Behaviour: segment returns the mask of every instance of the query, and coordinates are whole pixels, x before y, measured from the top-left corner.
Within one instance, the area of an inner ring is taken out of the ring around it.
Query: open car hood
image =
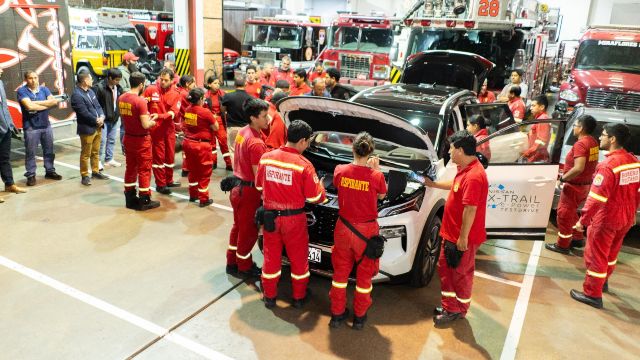
[[[294,120],[303,120],[311,126],[314,132],[321,131],[330,131],[355,135],[363,131],[367,132],[375,138],[400,146],[414,149],[422,153],[431,160],[438,160],[433,145],[425,132],[397,116],[368,106],[336,99],[305,96],[287,97],[278,103],[278,108],[283,116],[287,126]]]
[[[448,50],[433,50],[416,54],[409,58],[406,65],[400,82],[407,84],[435,84],[456,87],[478,92],[487,75],[495,66],[495,64],[481,56],[471,53]]]

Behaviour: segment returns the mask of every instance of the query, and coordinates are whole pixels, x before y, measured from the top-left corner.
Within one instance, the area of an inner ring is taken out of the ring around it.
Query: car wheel
[[[420,241],[411,272],[410,285],[414,287],[423,287],[428,285],[436,271],[438,261],[440,254],[442,239],[440,235],[440,231],[442,224],[441,220],[439,216],[434,216],[430,223],[424,228]]]

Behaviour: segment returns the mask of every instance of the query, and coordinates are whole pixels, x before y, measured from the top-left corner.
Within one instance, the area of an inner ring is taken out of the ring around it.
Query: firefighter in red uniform
[[[275,70],[274,74],[274,81],[277,83],[278,80],[283,80],[287,81],[292,88],[294,83],[293,75],[293,71],[291,68],[291,59],[287,54],[281,59],[280,66]]]
[[[127,208],[142,211],[160,207],[160,202],[152,201],[150,187],[152,163],[152,147],[149,129],[156,125],[157,114],[149,114],[146,100],[140,96],[143,90],[146,79],[145,75],[139,72],[135,72],[130,75],[130,90],[118,98],[118,106],[125,132],[123,142],[125,147],[126,165],[124,180],[124,191]],[[138,194],[136,194],[136,183],[138,187]]]
[[[191,168],[188,176],[190,200],[194,202],[199,200],[200,207],[205,207],[212,204],[213,200],[209,198],[209,186],[212,169],[212,157],[211,144],[214,139],[214,133],[218,128],[218,124],[213,115],[208,109],[204,107],[204,101],[205,91],[200,88],[193,88],[189,93],[187,100],[191,105],[185,110],[183,130],[185,135],[183,146],[188,159],[191,161]]]
[[[477,96],[477,98],[479,103],[492,103],[496,101],[496,99],[495,94],[491,91],[488,90],[488,84],[486,79],[485,79],[482,86],[480,91]]]
[[[257,74],[257,67],[254,65],[248,65],[246,71],[246,78],[245,91],[250,95],[256,98],[260,98],[260,96],[262,85],[259,80]]]
[[[563,185],[557,210],[558,241],[554,244],[544,244],[548,250],[568,255],[571,247],[584,247],[584,236],[582,232],[576,231],[572,228],[578,220],[578,208],[587,198],[599,157],[599,144],[591,135],[596,127],[596,121],[591,115],[582,115],[574,122],[573,133],[577,140],[565,158],[564,173],[559,180]]]
[[[347,317],[349,312],[346,308],[346,291],[349,275],[356,264],[356,285],[354,299],[354,312],[353,329],[362,329],[366,320],[367,311],[371,304],[372,279],[379,270],[379,259],[372,259],[364,255],[366,243],[345,225],[345,221],[367,239],[379,234],[379,226],[377,222],[377,200],[386,197],[387,189],[384,176],[379,167],[379,158],[370,156],[375,149],[373,138],[368,133],[364,132],[357,135],[352,146],[354,160],[352,164],[339,165],[335,168],[333,182],[338,191],[339,211],[339,219],[336,223],[334,234],[334,245],[332,251],[332,263],[334,271],[332,285],[329,295],[331,300],[331,311],[332,315],[329,325],[333,328],[339,327]]]
[[[519,85],[514,85],[509,89],[508,98],[508,106],[516,122],[520,124],[524,118],[526,110],[524,102],[521,97],[521,89]]]
[[[315,70],[310,73],[308,77],[310,82],[312,82],[317,78],[325,79],[326,77],[326,73],[324,70],[324,66],[322,62],[318,60],[315,65],[314,69]]]
[[[184,115],[186,109],[189,103],[187,99],[190,90],[196,87],[196,85],[194,77],[190,75],[183,75],[179,80],[178,85],[176,88],[180,94],[180,101],[181,107],[176,121],[174,121],[176,128],[176,132],[181,132],[183,127]],[[182,151],[182,168],[181,177],[187,177],[189,170],[188,162],[185,151]]]
[[[528,135],[529,148],[521,154],[527,162],[548,162],[550,159],[549,153],[547,149],[551,135],[551,131],[550,124],[546,123],[539,123],[531,125]],[[548,99],[543,95],[539,95],[532,100],[531,111],[536,120],[551,119],[546,112],[546,108],[548,107]]]
[[[300,154],[308,147],[312,133],[311,127],[303,121],[297,120],[292,122],[287,131],[287,145],[264,154],[260,160],[256,180],[256,186],[263,194],[264,220],[263,235],[264,263],[262,271],[262,283],[265,307],[272,308],[276,305],[277,287],[281,272],[281,254],[284,246],[291,265],[291,272],[293,295],[293,306],[300,309],[308,299],[307,286],[309,279],[307,218],[304,210],[305,202],[318,203],[325,201],[325,190],[317,176],[313,165]]]
[[[180,94],[172,83],[174,73],[169,69],[165,68],[161,70],[156,84],[150,86],[145,89],[144,96],[147,99],[150,113],[158,115],[158,126],[154,127],[151,132],[152,139],[153,159],[153,172],[156,184],[156,190],[160,193],[167,195],[171,193],[170,187],[178,187],[181,183],[173,181],[173,172],[175,153],[175,141],[176,141],[174,121],[178,118],[180,109]]]
[[[608,291],[608,280],[615,268],[619,252],[626,234],[635,223],[636,212],[640,204],[640,163],[634,155],[626,151],[623,147],[631,138],[630,129],[624,124],[608,123],[604,128],[600,138],[600,148],[609,152],[604,160],[597,166],[596,174],[580,219],[575,225],[576,230],[581,231],[587,226],[587,241],[584,258],[587,271],[583,285],[583,292],[572,289],[570,293],[571,297],[576,300],[597,308],[603,308],[602,297],[603,291]]]
[[[261,85],[269,86],[270,87],[275,88],[275,86],[276,80],[274,74],[273,76],[274,68],[272,61],[268,61],[263,64],[262,74],[261,72],[260,81]]]
[[[488,137],[488,132],[486,124],[487,122],[483,116],[479,115],[472,115],[467,122],[466,130],[470,132],[475,138],[478,144],[482,140]],[[491,154],[490,143],[491,142],[487,141],[482,144],[477,146],[477,151],[484,155],[487,160],[491,160]]]
[[[304,95],[308,93],[312,90],[307,83],[307,72],[303,69],[299,69],[294,72],[294,83],[292,87],[291,85],[289,96],[300,96]]]
[[[230,195],[230,201],[233,209],[234,223],[231,230],[228,250],[226,271],[230,274],[239,273],[244,276],[252,276],[257,277],[261,275],[261,270],[252,261],[251,252],[257,240],[258,234],[258,229],[254,221],[256,211],[260,205],[261,194],[255,187],[255,180],[260,158],[267,150],[262,131],[268,128],[268,105],[264,100],[250,98],[244,103],[243,110],[250,124],[239,130],[235,140],[235,151],[233,171],[235,177],[239,178],[241,184],[232,189]]]
[[[205,96],[206,105],[213,114],[218,124],[218,129],[215,134],[215,137],[212,141],[213,169],[217,169],[217,154],[216,139],[222,155],[222,157],[226,165],[226,170],[232,171],[231,154],[229,150],[228,140],[226,128],[226,123],[224,120],[221,108],[221,101],[225,94],[225,92],[220,89],[221,83],[220,79],[211,75],[207,80],[207,84],[209,88]]]
[[[449,137],[451,161],[458,165],[458,171],[452,182],[434,182],[425,178],[425,185],[446,190],[450,190],[443,215],[441,234],[443,241],[438,267],[441,283],[442,306],[434,309],[434,321],[436,325],[442,325],[460,318],[464,318],[470,306],[475,264],[475,256],[479,247],[486,239],[485,221],[486,215],[486,205],[489,185],[485,171],[482,165],[475,156],[476,150],[476,139],[466,131],[460,131]]]
[[[277,92],[271,99],[268,113],[269,121],[269,128],[263,132],[266,136],[265,143],[270,150],[277,149],[286,144],[287,140],[287,131],[285,123],[278,112],[275,104],[282,99],[287,97],[287,94],[282,92]]]

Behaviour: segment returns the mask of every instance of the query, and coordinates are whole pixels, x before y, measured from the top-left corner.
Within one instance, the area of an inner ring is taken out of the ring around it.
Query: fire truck
[[[291,57],[293,69],[301,68],[308,69],[312,68],[315,60],[326,44],[326,34],[327,26],[321,23],[321,17],[279,15],[273,17],[260,17],[246,20],[241,51],[240,68],[243,72],[253,59],[257,59],[261,62],[270,61],[279,66],[280,61],[286,54]]]
[[[395,65],[400,67],[410,58],[416,54],[429,50],[457,50],[477,54],[497,64],[487,77],[488,89],[500,91],[508,80],[511,71],[521,69],[524,73],[524,82],[529,85],[529,93],[522,96],[526,97],[542,92],[547,74],[545,62],[548,36],[543,30],[545,21],[544,13],[549,9],[539,5],[537,1],[523,0],[518,1],[502,0],[457,0],[453,1],[431,0],[421,0],[416,2],[412,8],[402,20],[403,29],[391,53]]]
[[[640,26],[612,25],[594,25],[589,28],[580,39],[578,49],[567,81],[561,84],[559,97],[571,106],[581,103],[589,107],[613,108],[623,110],[640,111]]]
[[[389,54],[394,42],[393,19],[385,17],[354,15],[340,15],[332,22],[330,27],[327,47],[322,52],[319,57],[325,67],[335,67],[341,72],[340,83],[347,83],[357,86],[374,86],[381,85],[388,80],[391,68],[391,63]]]

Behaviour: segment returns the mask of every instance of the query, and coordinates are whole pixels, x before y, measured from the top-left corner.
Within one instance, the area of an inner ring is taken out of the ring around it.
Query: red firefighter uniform
[[[549,162],[550,156],[547,147],[549,143],[551,135],[551,128],[549,123],[536,123],[531,126],[528,135],[528,144],[529,148],[523,153],[523,156],[527,162]],[[548,115],[544,112],[541,112],[535,119],[537,120],[550,119]]]
[[[274,75],[273,73],[267,77],[267,75],[263,73],[260,77],[260,81],[261,85],[271,86],[269,87],[275,88],[275,84],[276,80]]]
[[[247,81],[245,85],[245,91],[250,95],[256,98],[260,98],[260,96],[262,85],[259,81],[254,81],[256,82],[251,83]]]
[[[334,232],[334,245],[332,251],[332,263],[334,271],[332,285],[329,295],[331,300],[331,311],[333,315],[340,315],[344,313],[346,305],[346,291],[349,276],[355,264],[361,260],[356,270],[356,284],[354,300],[354,310],[355,316],[360,317],[364,316],[371,305],[372,278],[377,274],[379,267],[379,259],[373,260],[363,255],[366,243],[346,227],[342,221],[338,219]],[[381,172],[365,166],[360,166],[353,164],[339,165],[335,168],[333,182],[338,191],[339,215],[344,218],[364,236],[369,238],[379,233],[377,206],[378,195],[387,193],[387,188],[384,176]]]
[[[516,97],[518,98],[514,98],[508,102],[508,106],[515,120],[516,119],[521,122],[525,115],[526,109],[525,110],[525,105],[523,101],[520,97]]]
[[[255,187],[255,176],[253,172],[253,166],[258,166],[261,157],[267,150],[262,132],[254,129],[247,125],[239,130],[235,140],[235,151],[233,172],[242,182],[241,186],[234,187],[230,194],[230,201],[233,209],[234,223],[231,230],[227,258],[227,265],[237,265],[239,271],[248,271],[252,265],[252,259],[251,252],[257,240],[258,229],[254,221],[256,211],[260,205],[261,194]]]
[[[150,195],[150,186],[152,163],[152,149],[151,138],[149,130],[143,128],[141,123],[140,116],[149,114],[147,103],[145,99],[130,93],[125,93],[118,98],[118,105],[125,132],[123,140],[125,149],[126,165],[124,180],[124,184],[125,192],[131,191],[135,191],[137,183],[138,187],[139,195]]]
[[[312,82],[317,78],[325,79],[326,75],[326,72],[324,71],[320,73],[319,74],[316,70],[312,71],[308,78],[310,83],[311,82]]]
[[[287,81],[290,85],[290,87],[294,87],[294,81],[293,77],[294,73],[292,69],[285,71],[279,68],[275,68],[272,75],[274,78],[274,85],[279,80],[283,80]]]
[[[491,156],[490,143],[491,142],[487,141],[482,144],[478,145],[476,150],[485,156],[487,160],[490,160]],[[488,137],[488,132],[486,128],[484,129],[480,129],[474,136],[477,142],[479,142],[484,139]]]
[[[183,127],[184,117],[185,111],[189,103],[187,99],[189,93],[188,89],[180,87],[176,87],[176,88],[180,94],[180,102],[181,106],[179,112],[180,114],[178,118],[177,116],[174,122],[176,126],[176,131],[178,132],[183,131]],[[188,162],[185,151],[183,149],[182,154],[182,171],[188,172],[189,170]]]
[[[572,240],[583,240],[584,236],[582,232],[576,231],[572,228],[578,220],[578,206],[584,202],[587,198],[599,157],[599,143],[591,136],[584,136],[577,141],[566,156],[564,168],[565,173],[574,167],[574,159],[582,157],[586,158],[586,163],[583,172],[572,180],[565,183],[561,192],[560,198],[557,209],[557,215],[558,235],[557,246],[566,249],[570,247]]]
[[[266,137],[265,142],[267,146],[270,150],[277,149],[286,144],[287,140],[287,131],[286,126],[280,115],[277,110],[275,104],[271,104],[268,111],[269,121],[269,129],[262,131]]]
[[[212,113],[207,109],[199,105],[191,105],[186,110],[184,116],[184,125],[183,129],[185,136],[183,147],[187,157],[191,162],[191,168],[188,177],[190,199],[198,199],[202,205],[209,200],[209,184],[212,171],[212,158],[211,143],[214,138],[214,130],[216,122]]]
[[[213,156],[212,161],[215,166],[217,163],[217,156],[216,139],[227,168],[232,168],[231,158],[231,154],[229,150],[226,126],[223,120],[221,110],[221,100],[225,94],[225,91],[219,90],[215,93],[210,90],[208,90],[205,96],[209,101],[210,109],[218,123],[218,129],[215,133],[215,139],[212,140],[212,152]]]
[[[597,167],[596,172],[580,221],[582,225],[587,226],[587,241],[584,256],[585,263],[587,270],[583,286],[584,294],[588,296],[598,298],[602,297],[602,287],[614,270],[617,262],[617,257],[623,242],[624,237],[635,221],[636,211],[640,205],[640,163],[634,155],[623,149],[619,149],[609,153],[603,161]]]
[[[307,93],[311,92],[312,89],[308,86],[306,82],[303,82],[301,86],[299,87],[295,85],[295,84],[290,87],[290,96],[301,96]]]
[[[173,85],[164,90],[158,83],[145,88],[144,95],[148,103],[149,111],[153,114],[158,114],[157,125],[151,130],[153,157],[153,172],[157,188],[165,186],[173,182],[173,173],[175,153],[175,119],[167,112],[172,111],[178,118],[180,109],[180,94]]]
[[[488,193],[488,181],[483,167],[478,160],[475,160],[463,169],[459,168],[448,196],[442,221],[441,235],[443,239],[442,250],[446,241],[457,243],[461,231],[463,211],[465,206],[477,206],[476,214],[468,236],[468,248],[464,253],[457,268],[448,267],[443,249],[440,253],[438,267],[441,283],[442,308],[450,313],[461,313],[464,317],[470,306],[475,264],[475,256],[478,248],[486,239],[485,221],[486,215],[486,205]]]
[[[488,90],[486,93],[482,93],[482,92],[478,94],[477,98],[480,104],[481,103],[492,103],[496,101],[496,99],[495,94],[491,91]]]
[[[262,155],[256,178],[257,189],[263,192],[263,205],[266,210],[299,210],[297,214],[278,216],[275,221],[275,231],[271,232],[263,230],[264,248],[264,264],[262,270],[262,284],[265,298],[275,298],[277,294],[277,287],[281,272],[281,254],[284,246],[290,262],[293,294],[294,300],[303,299],[306,295],[306,290],[310,275],[308,263],[308,238],[306,214],[304,210],[305,202],[316,203],[325,201],[325,191],[317,176],[313,165],[294,148],[282,147]]]

